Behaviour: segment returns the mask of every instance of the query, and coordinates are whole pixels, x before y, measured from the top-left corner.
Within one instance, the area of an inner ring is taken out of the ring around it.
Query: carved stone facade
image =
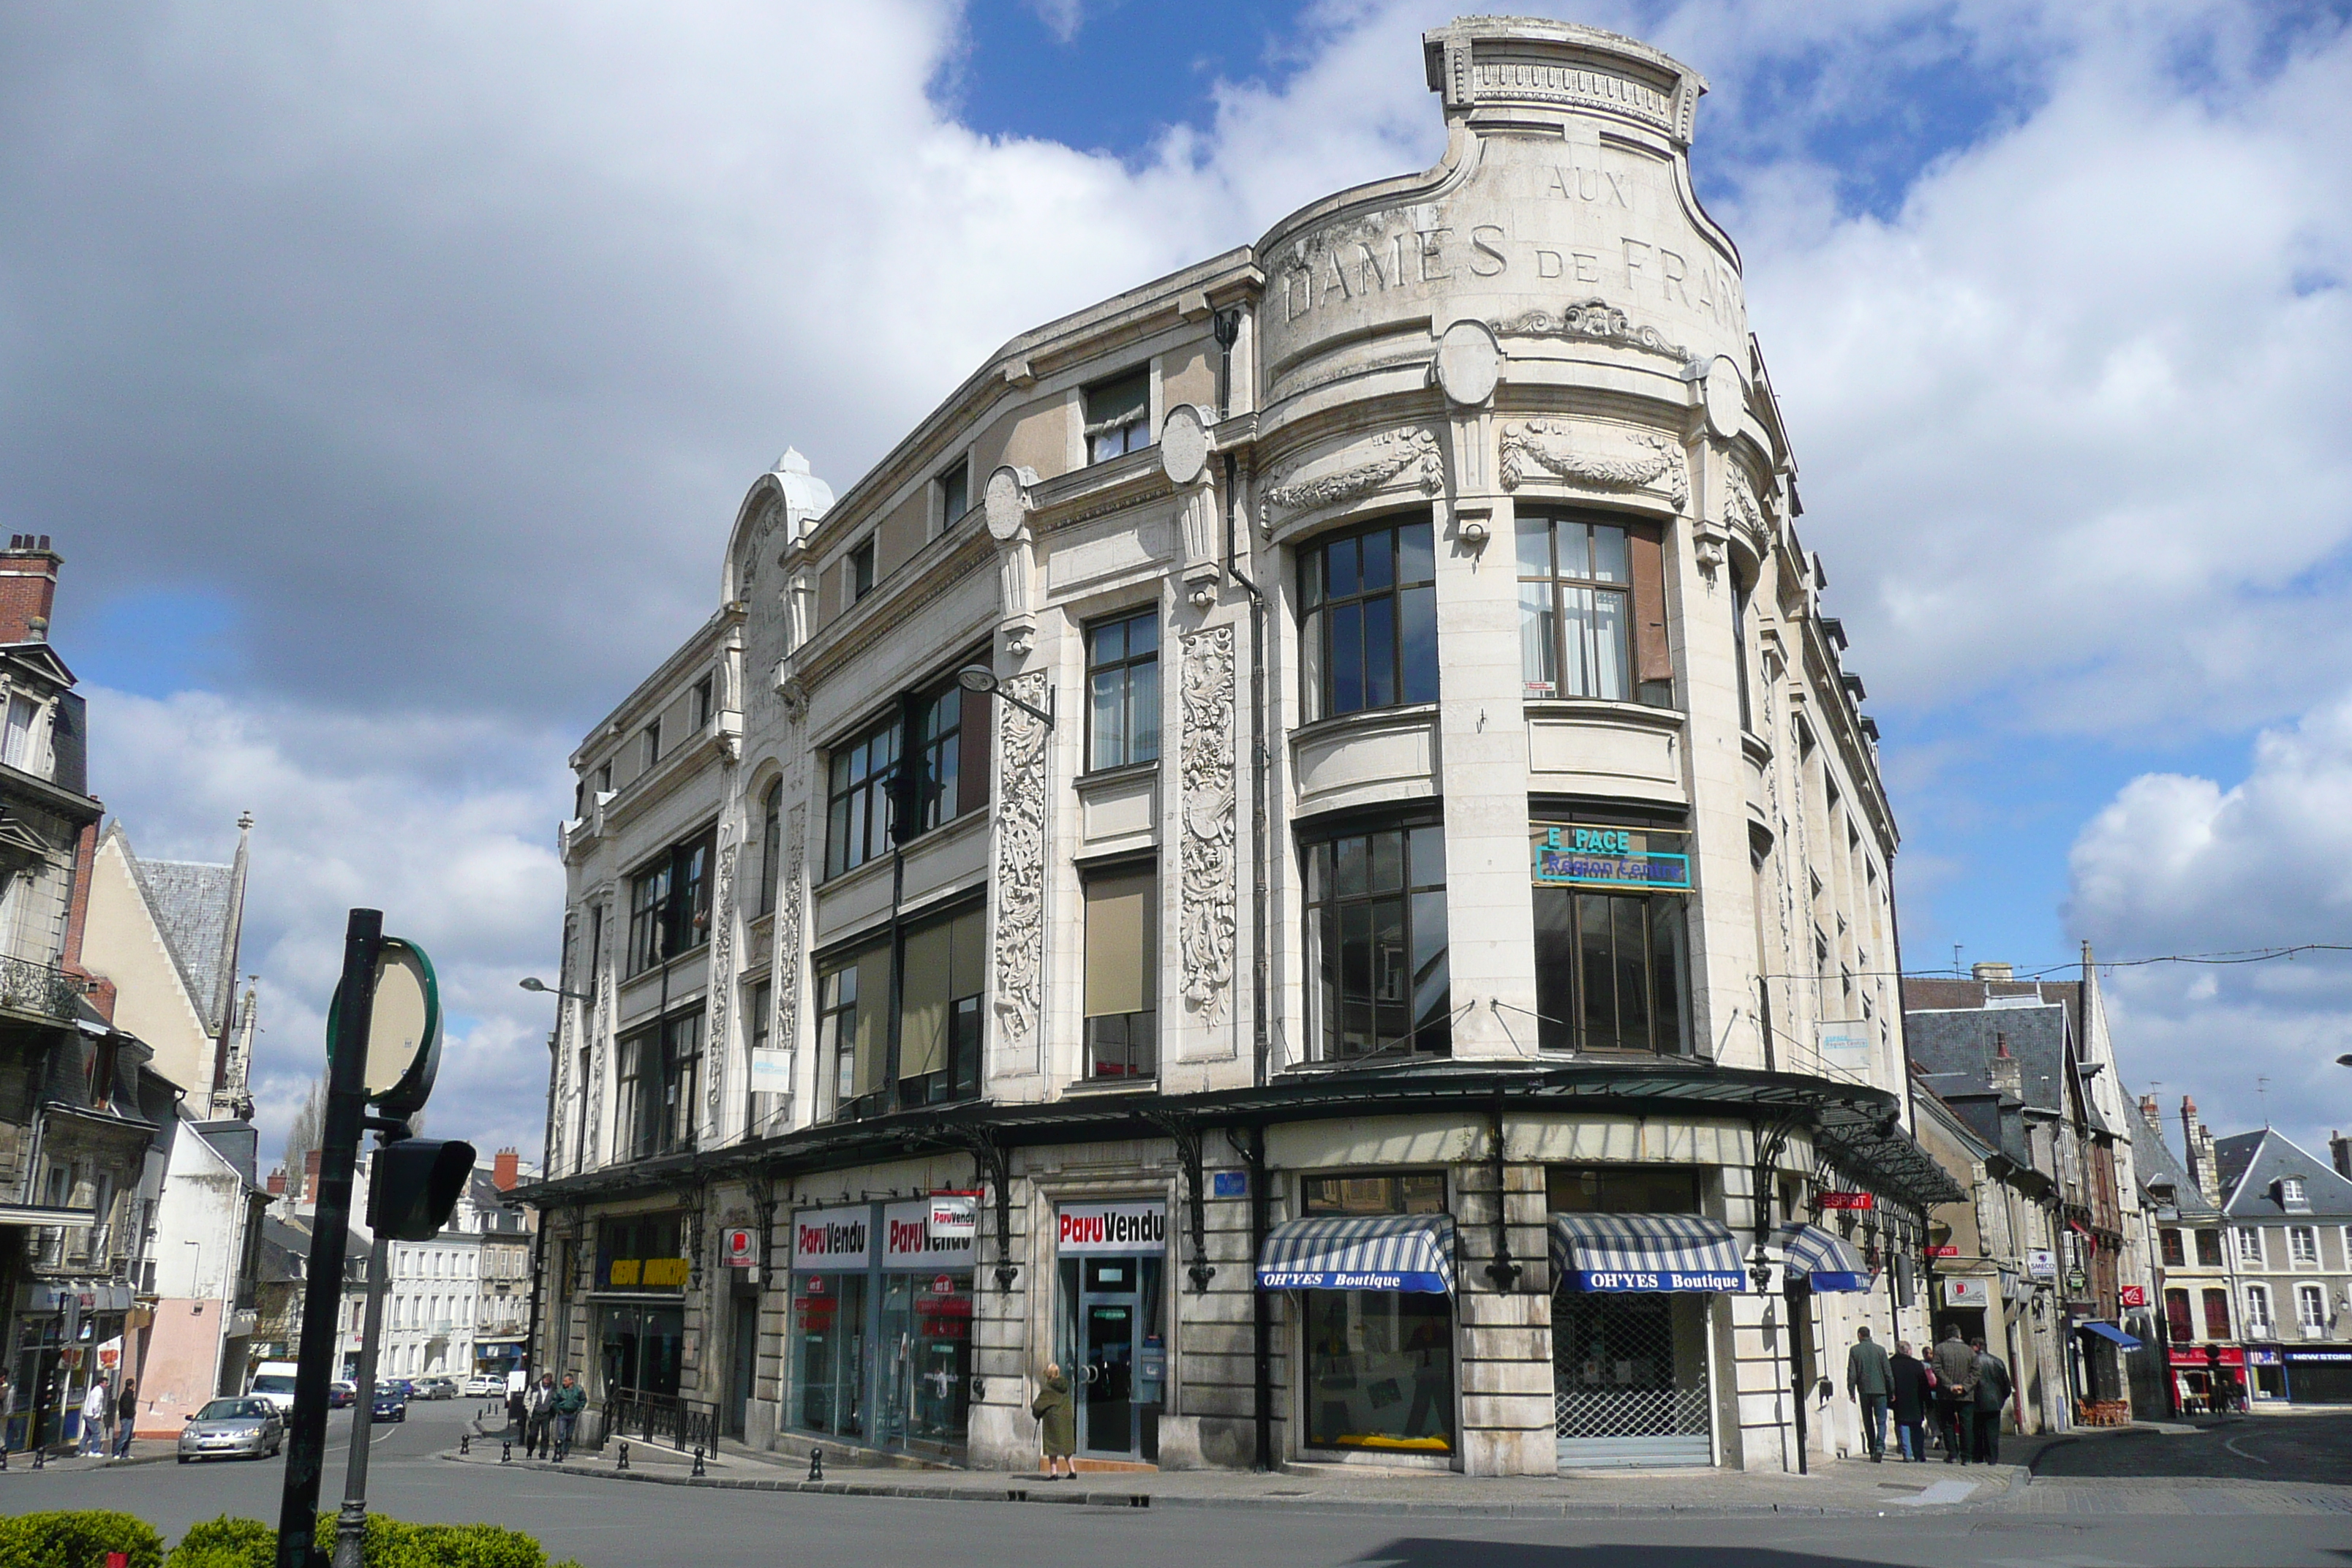
[[[1181,703],[1183,719],[1181,789],[1182,833],[1181,852],[1181,943],[1185,1003],[1213,1023],[1224,1017],[1232,981],[1236,936],[1236,792],[1234,738],[1235,670],[1234,628],[1228,623],[1182,637]]]
[[[1048,849],[1046,815],[1046,725],[1033,714],[1009,702],[1000,705],[998,789],[992,940],[995,1014],[1004,1031],[1007,1046],[1016,1052],[1031,1048],[1037,1026],[1045,955],[1045,888]],[[1040,671],[1006,680],[1004,691],[1034,707],[1046,697],[1046,677]]]

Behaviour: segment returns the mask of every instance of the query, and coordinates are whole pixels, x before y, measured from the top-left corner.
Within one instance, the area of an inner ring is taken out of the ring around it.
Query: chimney
[[[266,1184],[267,1189],[273,1198],[281,1198],[285,1195],[288,1184],[288,1176],[286,1171],[281,1167],[272,1171],[268,1176]]]
[[[2023,1100],[2021,1064],[2008,1049],[2005,1033],[1995,1032],[1996,1052],[1988,1070],[1991,1086],[2001,1094],[2020,1101]]]
[[[2014,976],[2012,964],[2006,962],[1982,962],[1972,964],[1971,976],[1979,982],[1996,982],[2006,983],[2013,981]]]
[[[2145,1094],[2140,1098],[2139,1110],[2144,1122],[2152,1130],[2159,1130],[2161,1123],[2160,1103],[2153,1094]]]
[[[2193,1099],[2184,1095],[2180,1113],[2184,1132],[2184,1143],[2189,1169],[2206,1202],[2218,1207],[2223,1200],[2214,1138],[2199,1118]]]
[[[501,1193],[512,1191],[519,1182],[519,1152],[512,1148],[499,1150],[494,1156],[493,1181],[495,1187]]]
[[[0,645],[47,642],[61,558],[51,547],[49,535],[14,534],[7,551],[0,552]]]
[[[2352,1138],[2347,1138],[2339,1132],[2331,1131],[2329,1148],[2334,1167],[2340,1175],[2352,1179]]]

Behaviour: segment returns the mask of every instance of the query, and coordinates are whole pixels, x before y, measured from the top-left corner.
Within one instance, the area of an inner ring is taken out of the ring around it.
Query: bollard
[[[698,1447],[693,1450],[693,1462],[691,1475],[697,1478],[705,1477],[704,1450]]]
[[[45,1468],[47,1462],[47,1453],[45,1447],[37,1444],[34,1447],[34,1468],[37,1470]]]
[[[500,1464],[511,1463],[511,1442],[502,1442],[501,1447]]]
[[[470,1454],[470,1433],[460,1432],[459,1453],[463,1457]]]
[[[618,1457],[616,1468],[625,1471],[629,1469],[628,1443],[625,1440],[618,1443]]]
[[[813,1483],[824,1481],[823,1455],[821,1447],[813,1447],[810,1458],[810,1466],[807,1480]]]

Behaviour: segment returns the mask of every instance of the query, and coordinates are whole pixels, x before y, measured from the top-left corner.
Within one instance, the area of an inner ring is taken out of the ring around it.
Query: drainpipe
[[[1268,818],[1269,754],[1267,740],[1265,655],[1266,605],[1263,592],[1235,565],[1239,504],[1234,456],[1224,453],[1226,573],[1250,597],[1253,916],[1253,993],[1252,1028],[1254,1086],[1264,1087],[1270,1076],[1270,1039],[1266,1016],[1269,986],[1268,921]]]

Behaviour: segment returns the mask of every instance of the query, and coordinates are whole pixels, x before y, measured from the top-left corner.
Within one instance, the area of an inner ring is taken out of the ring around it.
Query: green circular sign
[[[362,1079],[366,1097],[388,1115],[402,1116],[419,1109],[430,1096],[437,1068],[442,1021],[436,974],[424,949],[404,939],[385,937],[377,960],[374,994]],[[331,1059],[341,1040],[341,992],[340,983],[327,1020]]]

